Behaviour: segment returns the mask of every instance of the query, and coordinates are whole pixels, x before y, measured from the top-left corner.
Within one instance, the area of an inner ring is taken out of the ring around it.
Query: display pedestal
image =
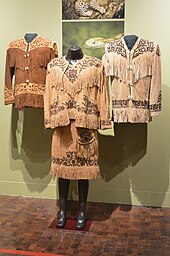
[[[85,227],[83,229],[79,230],[76,229],[76,221],[78,220],[74,219],[68,218],[66,222],[66,226],[65,224],[64,228],[60,228],[56,227],[56,217],[49,226],[49,228],[61,230],[63,229],[68,230],[84,231],[88,232],[91,226],[91,223],[93,223],[89,220],[87,220]]]

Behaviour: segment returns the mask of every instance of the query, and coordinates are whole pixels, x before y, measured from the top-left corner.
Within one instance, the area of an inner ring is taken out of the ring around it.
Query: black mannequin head
[[[124,38],[126,44],[129,50],[131,50],[136,42],[138,38],[138,36],[136,35],[125,35]]]
[[[68,51],[66,57],[66,58],[69,62],[78,60],[82,58],[83,58],[84,55],[83,54],[82,49],[78,46],[74,45],[70,47],[69,46]]]
[[[25,37],[26,42],[29,43],[37,36],[37,33],[26,33],[24,37]]]

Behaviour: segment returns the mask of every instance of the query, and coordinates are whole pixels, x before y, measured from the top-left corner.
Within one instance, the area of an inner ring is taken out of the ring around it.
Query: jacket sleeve
[[[45,128],[51,128],[51,113],[50,109],[51,95],[51,85],[52,87],[51,82],[51,64],[49,63],[47,67],[47,71],[46,80],[44,96],[44,124]]]
[[[114,57],[113,59],[112,54],[109,54],[107,50],[107,48],[109,44],[106,44],[105,47],[105,51],[102,57],[102,62],[105,68],[105,73],[107,77],[112,76],[113,76],[115,72],[114,69],[114,65],[115,67],[114,62]]]
[[[14,61],[12,59],[12,54],[10,54],[10,49],[8,49],[6,55],[6,61],[5,74],[5,78],[4,95],[4,103],[5,105],[9,104],[13,104],[14,102],[14,95],[12,87],[12,80],[14,73]]]
[[[103,129],[110,129],[112,128],[110,116],[110,105],[109,90],[108,77],[107,79],[105,72],[103,64],[102,67],[100,74],[100,82],[99,97],[98,102],[99,102],[100,120],[100,128]]]
[[[53,44],[53,49],[54,55],[53,59],[54,58],[58,57],[58,52],[57,43],[55,41]]]
[[[159,46],[158,44],[155,48],[153,60],[152,73],[151,84],[150,91],[150,95],[149,106],[151,118],[152,117],[160,114],[161,110],[161,100],[162,102],[161,93],[161,61],[160,57],[161,55]]]

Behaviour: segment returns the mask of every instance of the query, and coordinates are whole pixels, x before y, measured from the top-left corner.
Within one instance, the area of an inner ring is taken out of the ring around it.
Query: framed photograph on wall
[[[124,19],[125,9],[125,0],[71,0],[73,1],[67,0],[62,0],[62,19],[65,20],[70,20],[77,19],[75,20],[94,19]]]
[[[104,48],[105,44],[115,40],[118,39],[123,36],[124,30],[124,21],[98,21],[92,20],[94,21],[70,22],[63,22],[63,28],[62,26],[63,36],[63,55],[67,54],[67,49],[72,45],[77,45],[81,47],[85,55],[93,56],[101,59],[102,56],[104,52]]]
[[[124,35],[125,4],[125,0],[67,0],[62,0],[62,42],[63,40],[62,49],[62,55],[66,55],[67,51],[70,46],[77,45],[81,47],[84,54],[102,59],[101,58],[104,52],[105,43],[106,44],[120,38]]]

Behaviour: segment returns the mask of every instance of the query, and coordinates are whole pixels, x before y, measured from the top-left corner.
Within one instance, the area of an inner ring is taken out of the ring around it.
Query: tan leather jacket
[[[107,76],[111,77],[112,83],[112,100],[113,118],[114,122],[146,123],[150,121],[152,117],[160,114],[161,110],[161,71],[160,50],[158,45],[154,42],[147,40],[145,40],[139,37],[130,52],[125,42],[124,37],[123,38],[114,41],[106,45],[105,49],[105,53],[103,56],[103,64],[105,65],[106,71]]]
[[[31,107],[43,107],[44,105],[43,99],[45,86],[47,65],[57,54],[57,47],[56,43],[52,40],[44,38],[40,36],[37,36],[29,43],[26,42],[25,38],[18,39],[9,43],[6,55],[5,85],[4,96],[4,104],[14,104],[18,108],[22,108],[26,106]],[[14,89],[12,88],[13,78],[15,74]]]
[[[65,57],[57,58],[53,59],[48,65],[46,84],[44,99],[44,114],[45,118],[44,122],[46,128],[53,128],[61,126],[65,126],[69,124],[71,119],[74,119],[76,127],[82,127],[92,129],[102,129],[111,128],[109,106],[108,83],[101,60],[97,59],[97,58],[84,55],[82,59],[78,60],[74,65],[69,64]]]

